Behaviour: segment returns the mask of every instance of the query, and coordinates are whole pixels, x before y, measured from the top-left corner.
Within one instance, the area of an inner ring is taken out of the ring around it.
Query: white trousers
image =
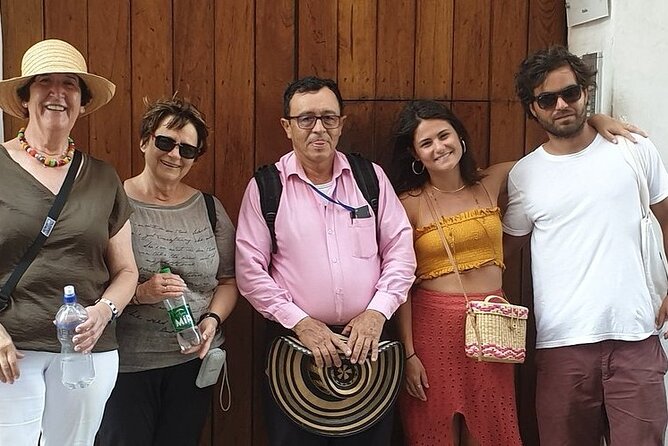
[[[40,446],[91,446],[101,422],[106,402],[115,384],[118,370],[118,352],[114,351],[92,354],[96,375],[92,384],[83,389],[68,389],[62,384],[59,357],[57,353],[29,351],[21,351],[26,356],[19,360],[20,378],[12,384],[0,383],[0,445],[13,446],[36,446],[41,433]]]

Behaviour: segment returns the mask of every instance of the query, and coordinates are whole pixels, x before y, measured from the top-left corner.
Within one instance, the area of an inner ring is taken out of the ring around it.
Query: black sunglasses
[[[541,109],[548,109],[552,108],[556,105],[558,98],[562,98],[568,104],[578,101],[582,95],[582,88],[578,85],[571,85],[557,92],[548,92],[542,93],[533,98]]]
[[[179,155],[183,158],[188,159],[192,159],[196,158],[199,153],[199,148],[185,143],[178,143],[172,138],[167,136],[161,135],[153,135],[155,142],[155,146],[159,149],[163,151],[168,152],[172,151],[174,147],[178,145],[179,149]]]

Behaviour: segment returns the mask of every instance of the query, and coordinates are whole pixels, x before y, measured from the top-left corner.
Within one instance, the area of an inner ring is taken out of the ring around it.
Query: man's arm
[[[413,246],[413,233],[404,209],[382,169],[374,165],[379,181],[379,186],[378,235],[378,251],[381,258],[380,275],[376,285],[376,291],[365,311],[351,320],[344,330],[344,334],[349,335],[348,346],[352,349],[351,362],[363,362],[370,351],[372,362],[378,359],[378,344],[384,324],[407,298],[408,292],[414,280],[416,264]]]
[[[279,286],[269,273],[269,265],[271,261],[271,237],[261,210],[257,185],[254,178],[249,184],[245,192],[240,209],[236,238],[235,272],[240,293],[250,302],[252,306],[266,318],[276,321],[285,327],[293,330],[304,345],[313,352],[315,362],[318,367],[335,365],[339,366],[341,362],[336,349],[338,348],[347,355],[351,354],[350,349],[323,323],[308,316],[299,306],[294,303],[289,291]]]
[[[663,240],[664,252],[668,252],[668,197],[660,202],[650,207],[660,226],[663,234]],[[656,321],[655,321],[657,328],[661,328],[668,317],[668,298],[664,297],[663,302],[656,317]],[[668,332],[663,335],[668,339]]]

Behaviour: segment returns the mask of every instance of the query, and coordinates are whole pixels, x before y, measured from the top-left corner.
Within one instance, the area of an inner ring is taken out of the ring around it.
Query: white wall
[[[599,87],[601,98],[601,112],[623,117],[646,130],[661,153],[664,163],[668,164],[668,23],[668,0],[609,0],[610,13],[609,17],[569,28],[569,49],[575,54],[580,55],[592,52],[602,52],[602,77]]]

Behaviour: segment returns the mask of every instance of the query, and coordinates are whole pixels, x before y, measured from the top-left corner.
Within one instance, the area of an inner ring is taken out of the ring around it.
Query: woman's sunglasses
[[[173,139],[167,136],[159,135],[154,135],[155,146],[162,151],[168,152],[172,151],[174,147],[178,145],[179,149],[179,153],[182,158],[188,159],[192,159],[196,158],[199,152],[199,148],[185,143],[178,143]]]
[[[582,88],[578,85],[571,85],[557,92],[548,92],[542,93],[533,98],[541,109],[551,109],[557,104],[558,98],[562,98],[566,103],[570,104],[579,100],[582,94]]]

